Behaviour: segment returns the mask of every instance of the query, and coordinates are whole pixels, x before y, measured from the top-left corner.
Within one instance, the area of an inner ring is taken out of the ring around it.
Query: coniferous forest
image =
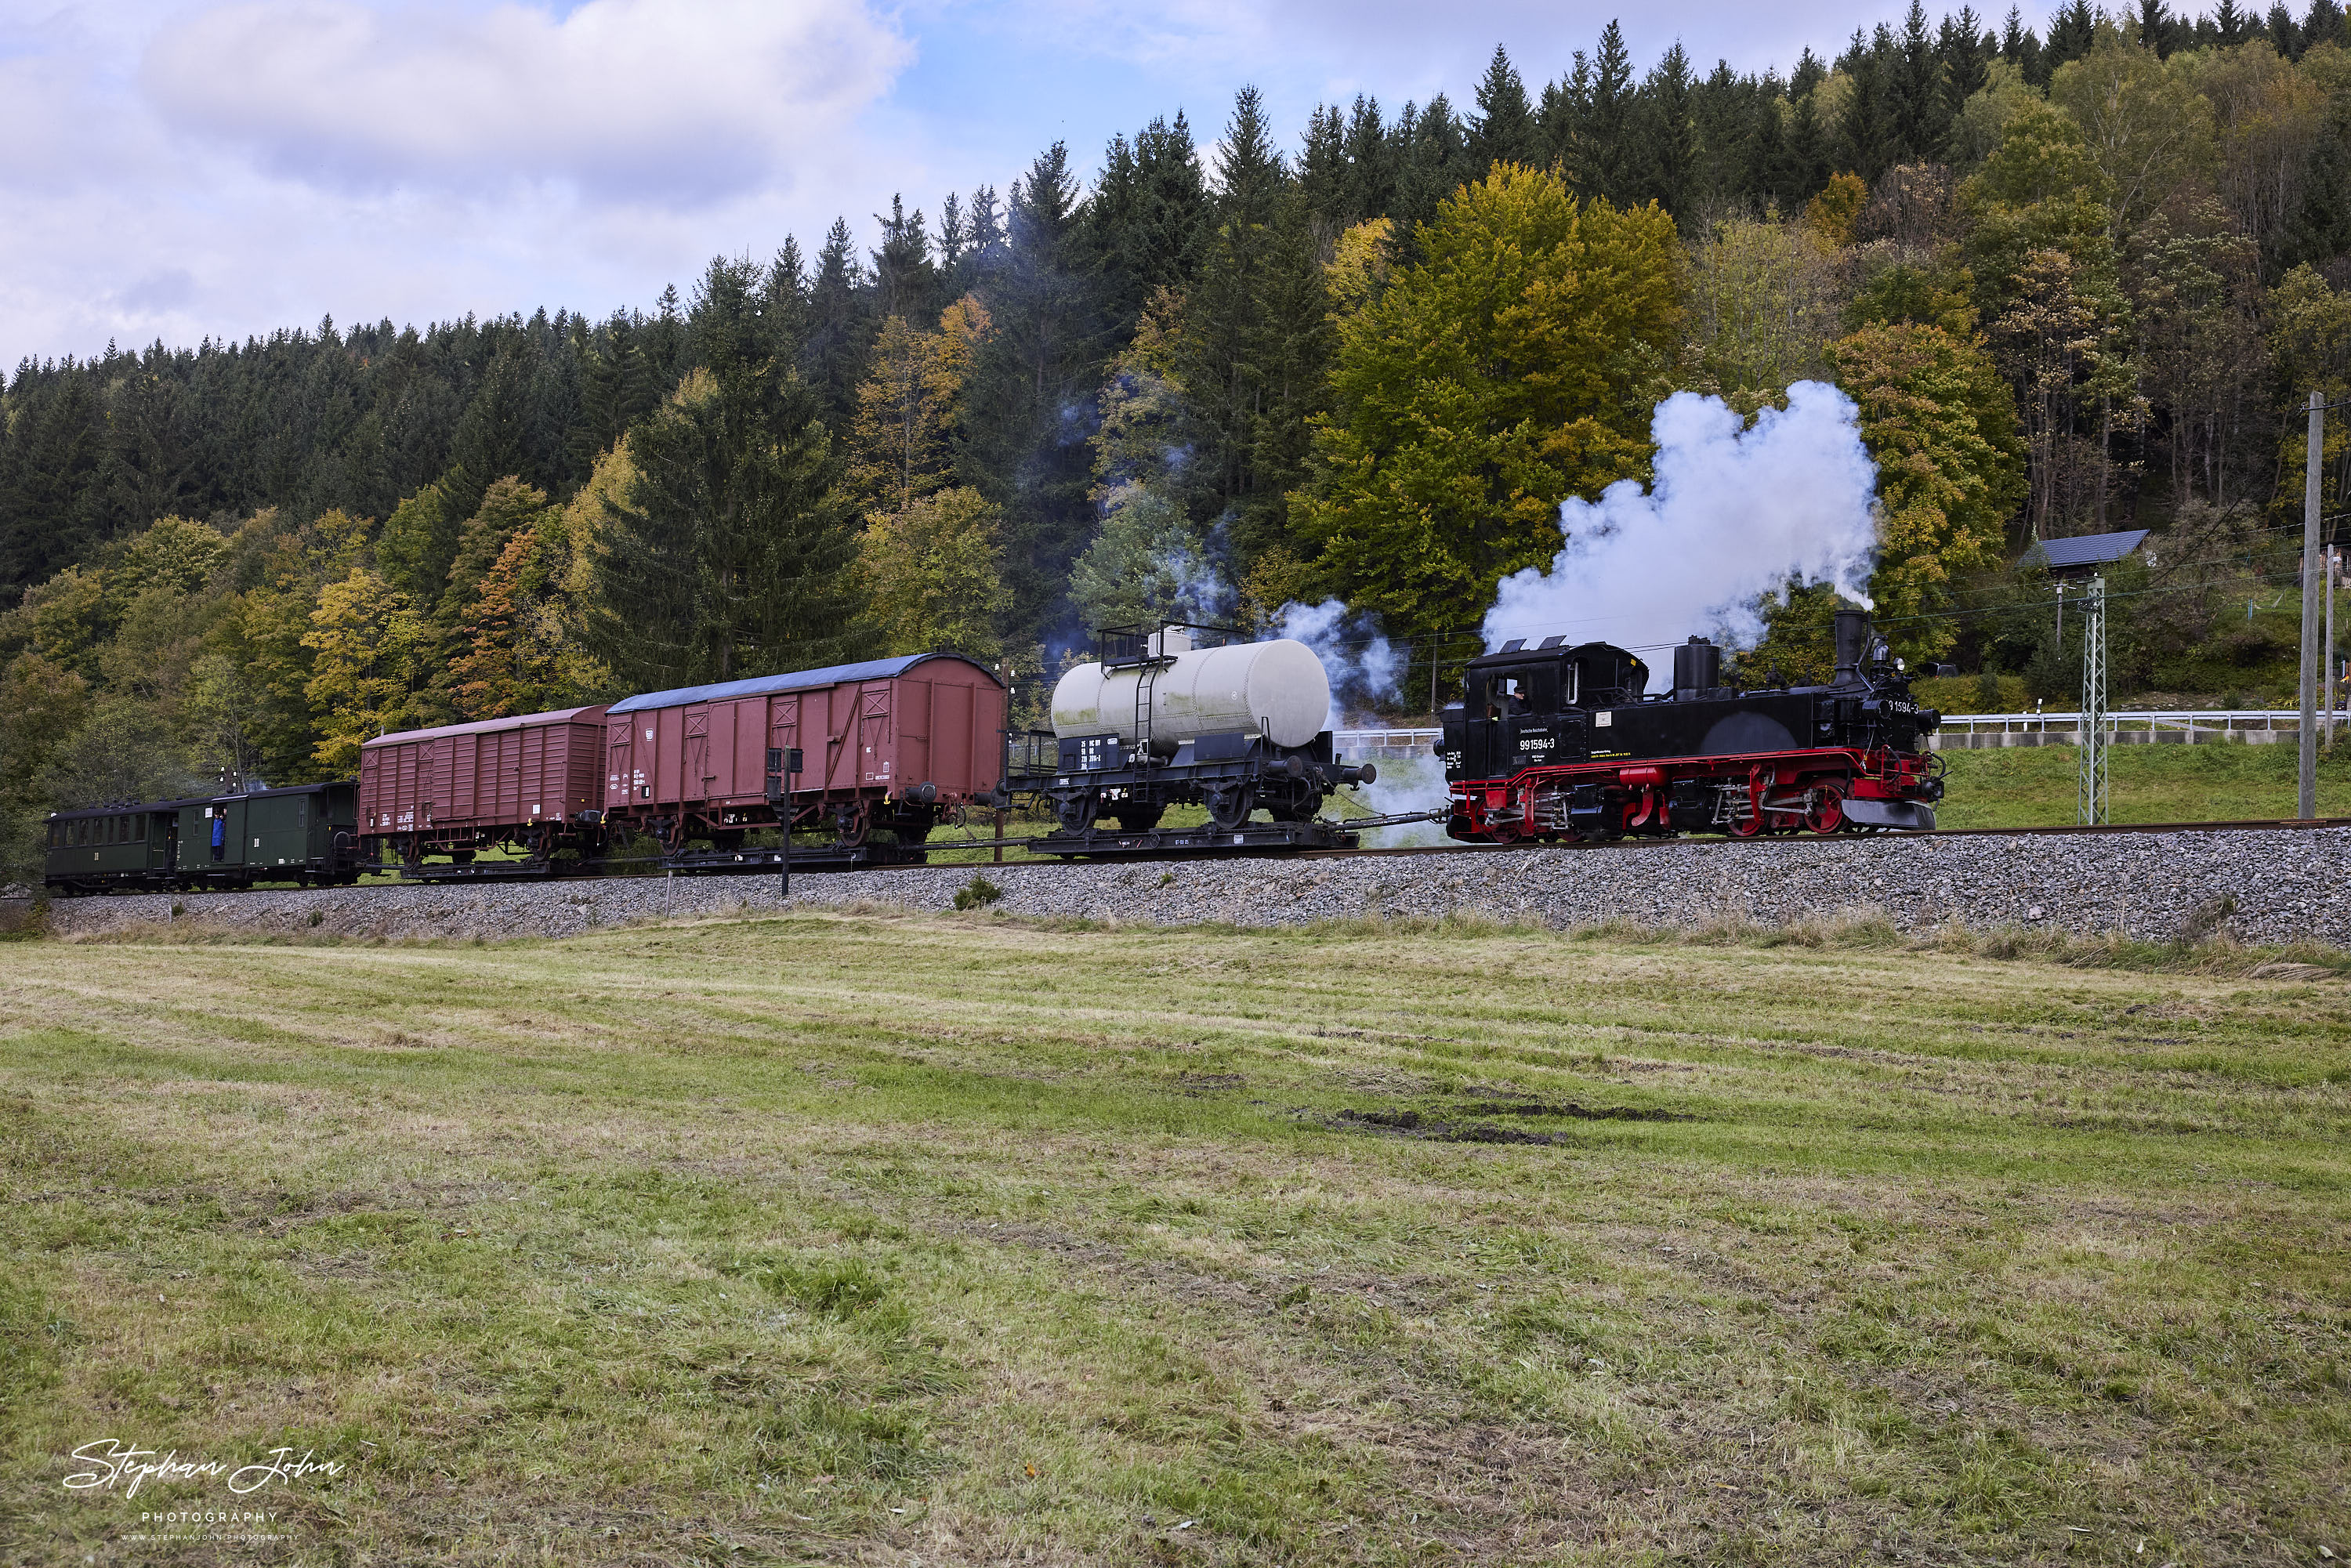
[[[2293,656],[2305,394],[2351,392],[2351,31],[2335,0],[2178,16],[2158,0],[2110,13],[2079,0],[2045,20],[1924,12],[1757,76],[1703,63],[1703,39],[1636,62],[1612,23],[1587,49],[1527,71],[1501,47],[1460,101],[1335,103],[1279,128],[1246,87],[1211,128],[1174,111],[1112,139],[1090,181],[1059,144],[995,186],[923,198],[879,192],[871,225],[837,220],[815,248],[719,256],[684,287],[600,318],[566,309],[414,325],[346,323],[19,364],[0,404],[0,793],[13,862],[55,804],[349,774],[374,734],[879,653],[951,646],[1001,664],[1027,696],[1091,627],[1166,613],[1270,625],[1284,605],[1333,600],[1403,653],[1415,712],[1465,653],[1499,579],[1556,552],[1560,502],[1647,473],[1653,406],[1690,388],[1752,414],[1803,378],[1832,380],[1855,400],[1879,476],[1877,602],[1899,649],[1960,665],[1972,707],[2065,698],[2077,677],[2036,540],[2151,528],[2158,543],[2115,570],[2117,685],[2144,701],[2252,702],[2283,695]],[[1765,657],[1790,669],[1818,657],[1826,595],[1796,582],[1766,606]],[[2351,441],[2328,436],[2329,485],[2351,488]]]

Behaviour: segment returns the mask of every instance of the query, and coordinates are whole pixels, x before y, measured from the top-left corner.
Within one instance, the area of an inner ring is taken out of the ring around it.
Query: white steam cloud
[[[1657,450],[1650,490],[1629,479],[1609,486],[1596,504],[1572,497],[1561,508],[1564,544],[1548,572],[1530,568],[1505,580],[1482,627],[1489,649],[1510,638],[1565,634],[1570,643],[1601,640],[1636,649],[1673,643],[1696,632],[1717,629],[1735,643],[1752,643],[1762,632],[1757,602],[1792,580],[1826,580],[1863,605],[1876,544],[1872,507],[1877,472],[1860,438],[1857,405],[1831,384],[1802,381],[1789,387],[1787,410],[1764,409],[1751,429],[1719,398],[1679,392],[1657,405],[1651,428]],[[1653,686],[1671,681],[1670,662],[1651,658]]]
[[[1327,727],[1341,728],[1351,716],[1364,713],[1375,702],[1398,700],[1405,659],[1374,627],[1351,614],[1344,603],[1334,598],[1310,607],[1294,601],[1284,604],[1275,618],[1274,635],[1303,643],[1317,654],[1330,678],[1332,698]]]

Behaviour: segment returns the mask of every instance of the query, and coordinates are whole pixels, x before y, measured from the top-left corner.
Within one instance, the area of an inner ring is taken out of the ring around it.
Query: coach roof
[[[963,654],[925,653],[915,654],[632,695],[612,704],[607,712],[615,715],[798,690],[827,687],[842,684],[894,677],[928,660],[947,659],[966,664],[997,680],[993,671]]]

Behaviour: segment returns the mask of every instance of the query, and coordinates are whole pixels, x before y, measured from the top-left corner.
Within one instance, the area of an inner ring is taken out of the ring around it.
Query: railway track
[[[1476,854],[1511,855],[1543,850],[1584,852],[1636,851],[1705,842],[1753,846],[1870,841],[1975,838],[2139,835],[2183,832],[2315,831],[2351,828],[2351,817],[1940,830],[1931,832],[1885,831],[1865,835],[1783,834],[1745,839],[1708,836],[1636,837],[1572,842],[1527,841],[1504,845],[1468,843],[1345,849],[1192,851],[1163,854],[1144,851],[1109,854],[1083,862],[1043,857],[1009,862],[943,858],[1024,847],[1030,840],[1012,838],[925,845],[929,858],[921,862],[828,860],[796,849],[791,862],[794,872],[815,876],[831,869],[889,872],[931,869],[987,869],[1002,864],[1056,867],[1111,862],[1144,864],[1239,859],[1286,861]],[[401,885],[602,880],[622,865],[644,865],[651,875],[674,870],[686,875],[771,874],[782,869],[768,857],[725,862],[713,856],[684,867],[663,867],[657,860],[559,862],[537,869],[492,863],[437,868],[401,878]]]

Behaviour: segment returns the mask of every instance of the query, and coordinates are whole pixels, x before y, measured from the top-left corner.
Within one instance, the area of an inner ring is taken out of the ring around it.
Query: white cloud
[[[906,40],[853,0],[590,0],[564,16],[511,3],[474,14],[414,5],[377,9],[348,0],[249,0],[201,12],[163,28],[146,50],[140,75],[145,95],[173,130],[250,152],[264,170],[319,185],[366,190],[400,186],[486,190],[514,181],[555,181],[593,195],[668,205],[693,204],[752,189],[789,190],[837,154],[853,120],[885,93],[911,53]]]

